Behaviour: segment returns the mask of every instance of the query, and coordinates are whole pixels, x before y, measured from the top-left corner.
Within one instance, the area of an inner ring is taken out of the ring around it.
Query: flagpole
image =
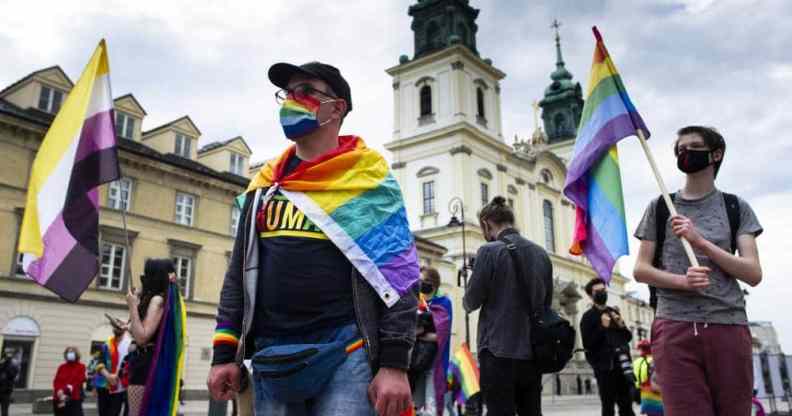
[[[647,141],[642,130],[637,128],[637,135],[649,162],[657,182],[661,190],[662,196],[669,210],[670,215],[674,216],[678,215],[677,211],[675,207],[660,173],[652,153],[648,146]],[[682,237],[680,239],[691,265],[694,267],[699,267],[699,263],[696,257],[692,247],[688,240]]]
[[[132,284],[133,277],[131,269],[131,254],[129,238],[129,234],[127,224],[127,220],[126,211],[128,208],[128,203],[126,207],[121,210],[122,221],[125,240],[125,249],[126,255],[125,268],[125,272],[129,277],[129,283],[130,289],[135,288]]]

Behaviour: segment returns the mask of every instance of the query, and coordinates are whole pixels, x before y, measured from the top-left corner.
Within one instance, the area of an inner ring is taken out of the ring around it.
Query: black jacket
[[[631,332],[626,328],[617,328],[614,322],[609,328],[603,327],[601,323],[601,315],[606,312],[593,306],[585,312],[580,322],[581,333],[586,359],[595,371],[608,371],[614,368],[615,364],[615,348],[620,346],[625,348],[629,351],[629,343],[632,338]]]
[[[496,357],[528,360],[533,359],[530,335],[530,321],[524,305],[526,296],[530,296],[535,309],[540,311],[542,304],[546,308],[550,307],[553,290],[552,264],[548,255],[543,248],[524,238],[515,229],[505,229],[498,237],[507,239],[517,245],[517,252],[524,275],[517,275],[509,250],[504,242],[498,240],[482,245],[478,252],[473,273],[463,300],[465,309],[469,312],[481,308],[478,326],[478,352],[486,349]],[[516,278],[523,278],[530,293],[522,293]]]
[[[11,360],[7,359],[3,359],[0,363],[0,394],[8,394],[12,392],[14,385],[18,372],[18,368]]]

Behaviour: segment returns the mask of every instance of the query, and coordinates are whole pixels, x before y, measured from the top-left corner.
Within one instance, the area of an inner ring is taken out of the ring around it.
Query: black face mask
[[[677,165],[680,170],[685,173],[690,174],[702,171],[712,164],[710,157],[712,152],[709,150],[694,150],[684,149],[677,155]]]
[[[433,293],[434,289],[433,285],[430,283],[425,281],[421,281],[420,290],[420,292],[427,295]]]
[[[594,293],[593,297],[593,301],[598,305],[602,306],[606,304],[608,296],[607,292],[603,291],[598,292]]]

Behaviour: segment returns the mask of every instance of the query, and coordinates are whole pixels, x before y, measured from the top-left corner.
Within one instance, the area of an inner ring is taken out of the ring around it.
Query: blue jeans
[[[374,410],[368,399],[368,388],[373,378],[365,349],[361,348],[346,356],[347,358],[336,371],[331,379],[318,396],[303,403],[283,403],[270,396],[262,386],[259,378],[253,375],[255,394],[255,415],[261,416],[374,416]],[[347,327],[302,336],[284,337],[261,337],[256,339],[256,346],[257,350],[270,346],[294,343],[315,343],[332,342],[343,333],[347,333],[351,328]],[[356,323],[351,323],[353,329],[357,332]]]

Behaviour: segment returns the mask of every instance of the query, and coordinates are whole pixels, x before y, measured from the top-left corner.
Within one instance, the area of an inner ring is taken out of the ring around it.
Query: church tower
[[[555,20],[552,26],[555,30],[556,56],[556,69],[551,74],[552,83],[545,89],[544,96],[539,104],[542,109],[542,117],[549,150],[555,153],[568,162],[572,152],[579,122],[581,117],[583,106],[582,88],[579,83],[573,81],[573,75],[566,69],[561,50],[560,36],[559,29],[561,24]]]
[[[502,137],[500,82],[506,75],[490,61],[480,56],[476,43],[478,9],[471,6],[468,0],[420,0],[409,7],[408,14],[413,18],[411,28],[414,33],[414,53],[412,58],[402,54],[397,65],[385,71],[392,76],[394,104],[393,137],[385,146],[393,156],[393,172],[403,189],[410,224],[419,234],[428,238],[436,238],[438,233],[449,233],[447,225],[451,218],[447,203],[455,196],[465,201],[467,219],[477,229],[475,214],[485,201],[496,195],[506,193],[506,183],[501,177],[506,168],[501,155],[510,154],[512,149]],[[462,254],[453,247],[449,247],[449,256]]]

